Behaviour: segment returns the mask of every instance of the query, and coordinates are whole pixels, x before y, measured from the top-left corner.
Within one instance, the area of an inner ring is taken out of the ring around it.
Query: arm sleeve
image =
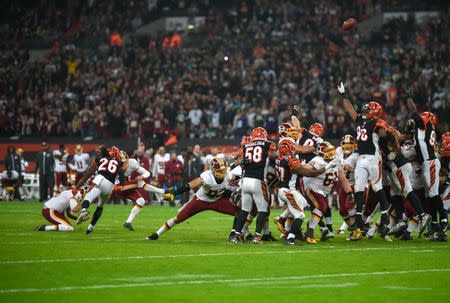
[[[421,129],[425,129],[425,125],[419,113],[417,112],[413,112],[411,115],[411,117],[414,121],[416,123],[416,127],[417,127]]]
[[[144,179],[148,179],[146,178],[150,177],[150,172],[141,166],[138,166],[140,167],[136,170],[138,174],[142,175]]]
[[[72,210],[78,205],[77,201],[73,198],[71,198],[69,202],[70,208],[70,210]]]

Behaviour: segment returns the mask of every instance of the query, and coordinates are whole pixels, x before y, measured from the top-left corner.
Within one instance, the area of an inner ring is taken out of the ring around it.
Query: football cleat
[[[78,225],[85,221],[87,221],[89,218],[89,213],[87,209],[82,209],[80,212],[80,214],[76,222]]]
[[[259,235],[255,235],[253,238],[252,243],[257,244],[262,244],[263,242],[262,237]]]
[[[244,241],[242,237],[243,236],[239,234],[235,234],[233,238],[230,241],[230,242],[235,243],[243,243]]]
[[[131,231],[135,231],[135,230],[132,225],[131,223],[125,222],[123,225],[123,227]]]
[[[317,240],[313,237],[315,236],[307,236],[306,238],[306,242],[310,244],[317,244]]]
[[[410,232],[405,231],[399,238],[400,240],[407,241],[413,240],[413,239]]]
[[[407,227],[406,223],[403,221],[399,221],[388,233],[388,235],[393,235],[397,237],[398,237],[403,234]]]
[[[329,239],[334,238],[334,233],[329,231],[328,229],[324,229],[322,233],[321,238],[320,240],[323,241],[327,241]]]
[[[277,241],[272,235],[270,231],[269,234],[265,234],[260,238],[264,241],[272,242]]]
[[[418,225],[419,231],[419,236],[420,238],[423,232],[424,232],[425,228],[429,228],[431,223],[431,219],[432,219],[430,215],[429,214],[425,214],[421,219],[420,217],[419,223],[419,227]]]
[[[280,232],[280,233],[284,234],[287,233],[287,232],[284,225],[284,220],[283,220],[279,217],[275,217],[274,220],[275,225],[276,223],[277,228]]]
[[[430,227],[429,227],[425,233],[423,233],[424,237],[428,238],[429,237],[433,235],[435,235],[433,234],[439,230],[439,229],[437,225],[435,224],[434,226],[432,223]]]
[[[285,240],[284,243],[286,245],[295,245],[295,241],[294,238],[289,238]]]
[[[334,232],[337,234],[344,234],[345,232],[345,231],[339,228],[340,229],[338,229]]]
[[[362,234],[360,229],[358,228],[356,229],[352,232],[350,236],[350,240],[353,241],[361,240],[362,238]]]
[[[427,238],[427,240],[435,242],[448,242],[448,238],[446,232],[439,231],[437,232],[436,232],[432,235]]]
[[[235,231],[231,231],[228,237],[227,238],[228,241],[232,241],[231,240],[235,235]]]
[[[46,225],[41,225],[37,227],[33,230],[36,231],[45,231],[45,229]]]
[[[254,237],[252,237],[254,236],[250,233],[246,235],[245,238],[246,241],[252,241]]]
[[[147,240],[157,240],[159,237],[157,233],[154,233],[152,234],[145,239]]]
[[[85,233],[87,234],[85,235],[88,235],[94,231],[94,230],[93,226],[92,228],[87,228]]]

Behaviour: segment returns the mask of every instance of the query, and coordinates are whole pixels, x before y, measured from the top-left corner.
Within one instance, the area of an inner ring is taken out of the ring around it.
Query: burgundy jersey
[[[414,137],[415,149],[417,154],[418,162],[421,163],[428,160],[432,160],[436,158],[434,147],[436,140],[436,134],[435,129],[431,122],[423,120],[421,116],[416,112],[412,114],[412,117],[415,122],[415,132]]]
[[[374,119],[364,118],[360,115],[358,115],[355,121],[357,128],[357,135],[356,139],[358,147],[358,153],[361,155],[376,155],[379,149],[379,142],[378,144],[379,137],[378,133],[375,131],[379,128],[387,129],[387,125],[385,121],[380,119]]]
[[[122,162],[110,157],[106,156],[102,157],[96,157],[94,160],[96,164],[98,174],[102,175],[108,180],[113,183],[115,183],[116,178],[119,174],[121,184],[123,184],[123,182],[124,176],[122,167],[123,163]]]
[[[317,143],[315,139],[318,137],[310,133],[307,129],[303,128],[301,132],[302,137],[298,140],[297,144],[301,145],[302,146],[312,146],[317,147]],[[299,159],[303,161],[301,162],[308,163],[313,159],[316,155],[313,151],[312,153],[302,154],[298,154]]]
[[[260,139],[256,139],[249,143],[248,143],[243,146],[243,155],[245,159],[243,167],[244,172],[243,177],[255,178],[263,181],[265,176],[265,169],[268,162],[268,157],[271,150],[276,150],[276,147],[274,143]]]

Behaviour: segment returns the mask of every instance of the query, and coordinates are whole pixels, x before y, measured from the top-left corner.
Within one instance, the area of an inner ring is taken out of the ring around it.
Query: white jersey
[[[316,193],[320,194],[325,197],[330,193],[337,178],[337,173],[340,166],[341,165],[337,165],[337,166],[330,169],[315,177],[303,177],[304,186],[305,190],[311,190]],[[316,169],[321,169],[325,167],[328,163],[320,156],[316,156],[308,163]],[[339,161],[337,158],[333,161]]]
[[[359,155],[355,153],[353,153],[341,161],[341,167],[343,167],[345,172],[345,175],[351,186],[354,186],[355,182],[355,177],[354,172],[356,165],[357,160]]]
[[[80,173],[84,173],[88,168],[90,163],[89,162],[90,158],[89,154],[85,153],[78,153],[73,156],[73,165],[71,165],[71,168],[77,172]]]
[[[228,171],[223,180],[220,184],[217,183],[212,171],[211,170],[207,170],[200,175],[201,180],[202,179],[203,183],[199,190],[195,194],[198,199],[203,201],[212,203],[215,202],[221,198],[226,189],[233,190],[234,188],[229,184],[232,178],[232,174]]]
[[[125,177],[130,177],[133,172],[136,172],[144,177],[144,179],[149,177],[150,176],[150,172],[149,172],[139,164],[139,162],[135,159],[130,158],[128,161],[128,166],[124,174]]]
[[[164,163],[170,160],[170,156],[167,154],[163,155],[163,156],[159,154],[155,154],[154,159],[153,168],[152,173],[153,171],[153,176],[162,175],[166,174],[165,173],[165,165]]]
[[[44,204],[45,208],[53,209],[61,213],[65,212],[66,210],[70,210],[74,209],[77,205],[79,200],[82,198],[80,192],[76,191],[75,193],[71,190],[65,190],[58,194],[53,197]]]
[[[336,158],[340,160],[341,163],[343,163],[344,159],[344,152],[341,146],[340,146],[336,148]]]
[[[67,172],[67,162],[68,154],[66,153],[62,154],[60,150],[55,150],[53,151],[54,163],[54,171],[57,172]]]
[[[422,171],[422,167],[419,163],[417,159],[417,155],[414,143],[410,142],[405,142],[401,147],[401,153],[412,166],[412,172],[410,175],[410,181],[413,189],[415,190],[420,189],[424,187],[424,182],[421,171]]]

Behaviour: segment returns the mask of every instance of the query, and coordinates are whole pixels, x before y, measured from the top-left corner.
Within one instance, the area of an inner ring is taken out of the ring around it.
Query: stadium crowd
[[[210,9],[203,26],[183,36],[182,43],[170,48],[162,42],[170,33],[161,33],[150,38],[126,34],[118,45],[109,40],[116,31],[124,33],[133,29],[132,21],[139,17],[135,12],[142,11],[143,2],[135,1],[135,9],[124,8],[128,13],[113,26],[107,16],[110,9],[122,9],[117,4],[101,6],[91,11],[82,8],[79,30],[72,36],[60,40],[43,60],[30,61],[28,51],[20,42],[23,35],[35,35],[42,30],[24,21],[24,33],[12,35],[15,46],[1,51],[1,83],[3,94],[0,100],[0,135],[37,136],[89,136],[97,138],[124,137],[157,137],[161,141],[170,134],[195,138],[239,138],[255,126],[263,126],[273,135],[279,123],[287,119],[291,104],[301,105],[304,122],[322,122],[325,126],[325,138],[339,138],[350,130],[342,106],[338,106],[336,83],[344,79],[352,90],[352,98],[359,106],[370,99],[381,102],[385,107],[388,122],[401,125],[407,114],[402,95],[403,88],[411,84],[415,89],[419,107],[435,111],[440,117],[440,129],[448,129],[449,103],[448,34],[450,21],[448,12],[419,26],[413,19],[394,19],[378,30],[364,35],[358,32],[344,33],[339,27],[342,19],[350,14],[364,19],[380,6],[361,1],[344,9],[334,1],[287,1],[279,5],[267,1],[243,2],[221,11]],[[47,15],[58,14],[56,10],[36,15],[46,17],[54,30],[64,27],[57,17],[53,22]],[[98,46],[80,48],[77,44],[81,38],[102,41]],[[179,6],[193,6],[190,2],[160,1]]]

